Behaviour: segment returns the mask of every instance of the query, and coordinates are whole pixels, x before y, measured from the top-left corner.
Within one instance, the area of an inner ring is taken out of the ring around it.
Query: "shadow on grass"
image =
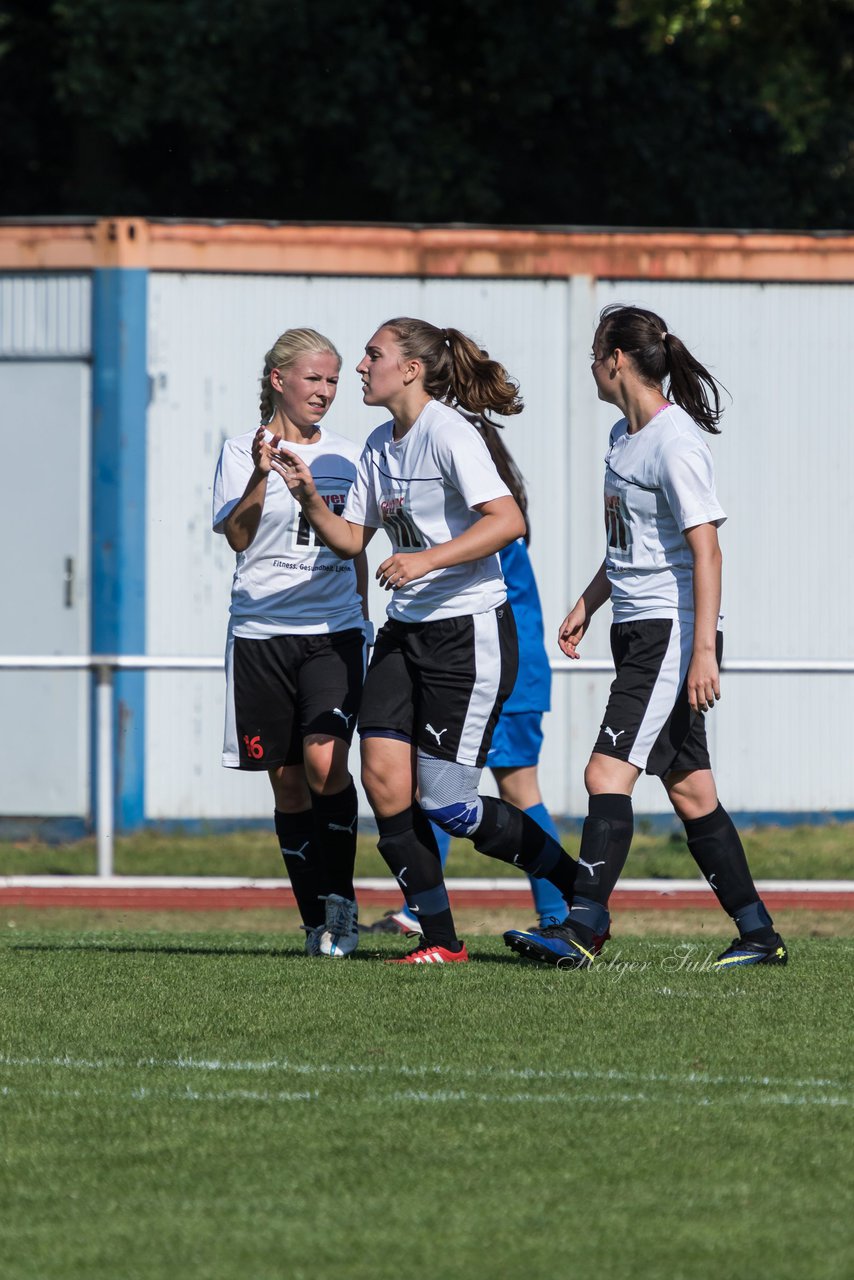
[[[63,942],[51,942],[39,943],[17,943],[6,946],[11,951],[54,952],[100,952],[116,954],[160,954],[169,955],[234,956],[306,959],[302,950],[281,948],[236,947],[226,946],[217,947],[207,945],[203,946],[164,944],[153,943],[149,945],[137,943]]]
[[[19,952],[90,953],[121,954],[146,954],[192,956],[226,956],[298,960],[303,961],[309,959],[301,948],[197,945],[187,944],[129,942],[125,944],[113,942],[83,941],[53,941],[8,943],[4,949]],[[399,958],[393,951],[361,949],[345,959],[350,963],[378,963]],[[513,954],[481,954],[470,952],[470,964],[526,964]],[[330,957],[315,957],[322,961],[330,961]],[[418,969],[427,969],[435,966],[421,965]]]

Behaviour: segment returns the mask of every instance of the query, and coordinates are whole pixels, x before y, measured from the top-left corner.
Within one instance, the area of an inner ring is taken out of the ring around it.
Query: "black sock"
[[[326,892],[322,858],[313,840],[313,812],[309,809],[296,813],[274,812],[275,828],[285,865],[303,923],[311,929],[325,922],[325,905],[320,896]]]
[[[312,792],[312,810],[314,817],[314,842],[316,847],[323,849],[326,878],[326,892],[336,894],[349,899],[355,899],[353,876],[356,852],[358,815],[358,799],[356,789],[351,779],[345,789],[333,795],[323,795]]]
[[[631,796],[616,794],[590,795],[588,805],[588,815],[583,824],[578,863],[577,894],[587,900],[607,908],[610,896],[625,866],[633,834],[633,813]]]
[[[725,912],[734,919],[741,935],[761,942],[773,936],[773,923],[760,899],[750,872],[740,836],[729,814],[719,802],[714,811],[700,818],[684,821],[689,850]]]
[[[426,942],[456,951],[460,948],[446,891],[441,861],[434,833],[421,807],[416,803],[410,808],[388,818],[376,818],[379,835],[378,848],[399,884],[408,908],[418,918]]]
[[[572,897],[577,871],[576,863],[568,856],[559,843],[526,813],[505,801],[491,797],[482,797],[483,817],[472,838],[475,848],[480,852],[503,862],[520,867],[531,876],[548,879],[569,903]]]

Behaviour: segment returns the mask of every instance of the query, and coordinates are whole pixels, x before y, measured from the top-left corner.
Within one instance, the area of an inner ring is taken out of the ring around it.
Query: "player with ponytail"
[[[399,963],[440,964],[467,960],[466,946],[457,936],[431,821],[450,835],[469,838],[480,852],[552,881],[568,910],[577,866],[531,815],[502,799],[479,796],[478,786],[499,714],[514,685],[519,662],[516,629],[497,553],[527,532],[525,518],[474,423],[465,416],[514,415],[523,410],[517,386],[500,364],[463,332],[403,316],[386,321],[371,337],[357,370],[362,378],[364,403],[388,408],[392,418],[369,436],[342,516],[325,509],[302,460],[284,451],[275,463],[323,540],[343,558],[361,553],[380,525],[389,533],[393,553],[378,566],[377,579],[391,594],[387,622],[379,632],[365,687],[359,721],[363,781],[377,821],[380,849],[423,933],[417,947]]]
[[[612,305],[603,310],[593,339],[592,371],[600,399],[618,407],[623,415],[612,429],[606,461],[604,500],[607,551],[601,567],[559,628],[559,646],[573,660],[595,612],[610,599],[613,610],[611,645],[616,671],[598,738],[584,774],[590,804],[582,832],[576,893],[567,921],[548,930],[508,931],[504,941],[522,955],[563,967],[587,967],[595,956],[597,938],[609,929],[608,900],[626,861],[633,832],[632,791],[642,771],[660,777],[675,811],[684,824],[689,850],[739,934],[714,964],[718,969],[787,962],[787,951],[753,882],[738,832],[718,798],[708,752],[704,717],[720,699],[721,622],[721,556],[717,530],[726,518],[716,496],[712,458],[703,433],[717,434],[721,410],[717,382],[659,315],[639,307]]]

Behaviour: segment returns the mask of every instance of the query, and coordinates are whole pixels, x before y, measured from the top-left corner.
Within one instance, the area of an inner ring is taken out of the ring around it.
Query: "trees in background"
[[[105,214],[322,221],[463,222],[551,225],[843,228],[850,225],[854,179],[854,0],[536,0],[508,5],[507,0],[397,0],[85,0],[24,0],[0,11],[0,216]]]

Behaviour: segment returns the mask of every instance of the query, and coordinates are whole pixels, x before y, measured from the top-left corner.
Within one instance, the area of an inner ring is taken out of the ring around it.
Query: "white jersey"
[[[638,432],[630,435],[624,418],[612,428],[605,475],[606,570],[610,585],[615,623],[647,618],[675,618],[693,615],[693,557],[683,531],[703,523],[722,524],[726,518],[716,496],[711,453],[699,427],[685,411],[674,404],[660,412]]]
[[[269,473],[264,507],[256,536],[246,551],[237,554],[231,600],[231,629],[236,636],[264,639],[279,634],[319,634],[364,626],[353,561],[341,560],[320,541],[280,476]],[[356,474],[359,446],[321,427],[321,437],[318,443],[285,445],[304,460],[311,471],[319,492],[331,510],[340,515]],[[255,430],[225,441],[217,464],[213,496],[213,530],[222,534],[224,521],[243,495],[254,468],[251,451]]]
[[[401,440],[393,441],[393,421],[376,428],[368,438],[358,465],[358,474],[343,512],[345,519],[362,526],[387,529],[395,553],[416,552],[446,543],[464,532],[481,518],[473,507],[511,493],[498,474],[485,443],[474,426],[451,407],[431,400]],[[393,592],[387,611],[390,618],[413,622],[484,613],[507,599],[498,554],[474,561],[439,569]]]

